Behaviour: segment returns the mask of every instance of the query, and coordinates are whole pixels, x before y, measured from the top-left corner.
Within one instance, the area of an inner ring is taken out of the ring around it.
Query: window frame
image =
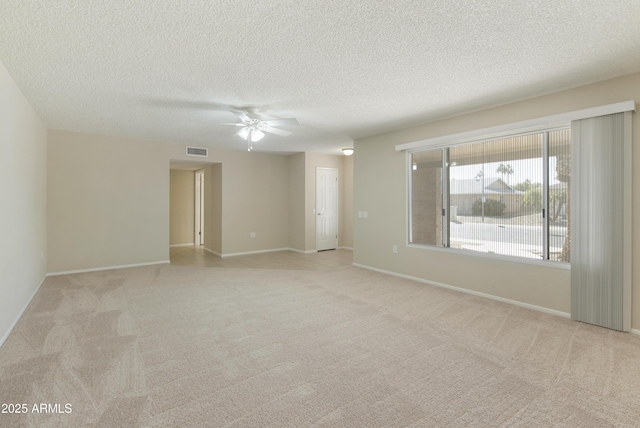
[[[572,263],[563,261],[549,260],[549,141],[548,136],[550,132],[571,129],[571,121],[565,121],[525,129],[515,130],[460,140],[453,137],[448,141],[439,138],[435,144],[426,144],[422,146],[406,149],[406,178],[407,182],[406,203],[406,243],[407,247],[469,256],[549,267],[570,270]],[[449,204],[451,197],[449,193],[449,148],[457,146],[481,143],[501,139],[531,135],[543,133],[543,143],[542,152],[543,168],[542,172],[543,182],[543,238],[543,258],[539,259],[460,249],[450,247],[450,215]],[[443,209],[442,220],[442,245],[412,243],[412,205],[413,185],[412,175],[413,167],[412,158],[413,154],[431,150],[442,150],[442,204]]]

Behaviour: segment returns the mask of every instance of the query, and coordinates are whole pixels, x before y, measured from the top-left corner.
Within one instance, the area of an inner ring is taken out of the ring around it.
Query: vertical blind
[[[625,112],[574,121],[571,126],[573,152],[571,164],[572,173],[571,202],[572,251],[571,258],[571,314],[573,319],[621,331],[630,330],[630,312],[625,310],[625,287],[631,287],[624,279],[625,202],[625,186],[630,184],[625,183]]]

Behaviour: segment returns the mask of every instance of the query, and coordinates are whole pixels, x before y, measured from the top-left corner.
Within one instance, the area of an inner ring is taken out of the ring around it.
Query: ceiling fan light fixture
[[[345,156],[350,156],[354,153],[354,149],[352,148],[343,148],[342,150]]]
[[[262,131],[258,129],[254,129],[252,133],[252,141],[256,141],[256,142],[262,139],[265,135]]]
[[[257,113],[256,108],[247,108],[246,111],[234,112],[239,118],[241,122],[227,123],[219,123],[222,125],[234,126],[240,128],[234,135],[238,136],[242,139],[247,142],[247,151],[253,151],[252,144],[263,139],[267,133],[285,137],[291,135],[290,131],[279,129],[280,126],[296,126],[300,124],[296,118],[277,119],[271,119],[263,120]]]
[[[265,135],[262,131],[254,127],[244,127],[238,132],[238,136],[244,140],[248,140],[249,136],[250,131],[251,133],[251,139],[254,143],[262,139]]]

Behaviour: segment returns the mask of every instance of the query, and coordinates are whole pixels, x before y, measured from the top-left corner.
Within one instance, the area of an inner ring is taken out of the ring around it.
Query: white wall
[[[47,137],[46,128],[10,76],[4,66],[0,63],[0,277],[0,345],[3,343],[17,318],[36,290],[46,274],[47,245],[46,240],[46,207]]]
[[[395,151],[395,145],[541,117],[634,99],[640,101],[640,73],[448,119],[361,139],[356,141],[354,196],[354,209],[368,211],[368,219],[355,218],[354,233],[354,259],[356,263],[488,294],[566,313],[570,312],[570,271],[521,263],[469,256],[451,251],[428,250],[406,246],[407,236],[406,171],[405,153]],[[640,174],[633,173],[633,240],[640,243]],[[640,330],[640,268],[633,271],[633,300],[632,327]],[[633,118],[633,163],[635,172],[640,169],[640,119],[635,112]],[[634,245],[633,266],[640,266],[640,251]],[[393,254],[391,250],[393,244],[398,245],[398,254]]]

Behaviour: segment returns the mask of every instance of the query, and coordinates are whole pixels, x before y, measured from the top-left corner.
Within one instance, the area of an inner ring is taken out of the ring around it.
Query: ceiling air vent
[[[208,150],[207,148],[187,147],[186,150],[186,154],[189,156],[194,156],[207,157],[208,155]]]

